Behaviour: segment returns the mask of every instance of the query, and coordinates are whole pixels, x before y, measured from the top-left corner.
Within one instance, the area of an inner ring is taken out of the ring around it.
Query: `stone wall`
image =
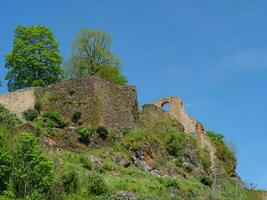
[[[135,87],[129,86],[124,86],[110,83],[110,82],[93,77],[89,78],[78,78],[64,81],[50,86],[46,88],[40,88],[40,94],[41,98],[48,98],[50,102],[45,105],[45,109],[57,110],[59,112],[70,121],[74,112],[78,111],[82,113],[81,118],[79,122],[85,125],[102,126],[118,131],[128,128],[132,128],[135,124],[138,115],[137,96]]]
[[[0,104],[4,105],[4,106],[12,112],[18,115],[19,116],[21,116],[22,112],[30,108],[34,108],[35,100],[34,89],[32,88],[26,88],[28,89],[17,90],[19,91],[12,92],[5,94],[0,94]]]
[[[190,117],[186,112],[184,108],[183,103],[180,99],[179,97],[165,97],[154,102],[153,104],[158,107],[161,108],[166,104],[169,104],[169,110],[166,112],[168,113],[180,122],[184,127],[186,133],[191,133],[195,132],[204,131],[204,129],[203,125],[199,122]]]

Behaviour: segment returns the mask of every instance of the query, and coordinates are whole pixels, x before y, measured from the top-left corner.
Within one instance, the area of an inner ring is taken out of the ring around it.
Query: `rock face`
[[[195,132],[204,131],[204,128],[202,124],[189,116],[185,111],[183,104],[179,97],[165,97],[154,102],[152,103],[156,106],[162,109],[165,104],[169,104],[169,110],[166,112],[169,114],[180,122],[184,127],[186,133],[191,133]]]

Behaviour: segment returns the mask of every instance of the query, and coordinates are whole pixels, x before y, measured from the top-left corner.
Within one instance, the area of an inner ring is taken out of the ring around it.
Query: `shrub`
[[[62,115],[60,114],[56,111],[45,111],[43,115],[43,119],[44,118],[48,119],[54,122],[55,123],[55,127],[62,128],[64,128],[67,124],[67,123]]]
[[[15,190],[16,196],[26,198],[26,196],[30,196],[37,192],[40,194],[44,194],[49,191],[53,181],[53,169],[51,161],[49,160],[47,156],[43,154],[39,145],[38,141],[32,134],[28,133],[23,133],[19,135],[19,136],[16,148],[14,163],[12,178],[13,178],[13,183]]]
[[[79,180],[78,175],[78,173],[72,170],[73,171],[70,171],[62,175],[62,181],[64,189],[64,190],[67,194],[76,192],[78,187]]]
[[[4,136],[4,134],[0,133],[0,193],[6,190],[7,188],[8,183],[10,179],[10,177],[12,170],[12,158],[8,148],[7,149],[7,144],[6,140]]]
[[[229,145],[224,142],[223,138],[224,138],[222,134],[216,133],[212,131],[208,131],[207,133],[215,147],[216,147],[216,152],[215,154],[216,156],[219,160],[222,167],[228,175],[232,175],[235,173],[236,165],[236,158],[234,150]]]
[[[77,110],[73,112],[72,117],[72,121],[76,123],[78,122],[81,117],[81,115],[82,115],[80,111]]]
[[[101,127],[97,128],[96,132],[97,132],[100,138],[104,140],[107,139],[108,135],[108,130],[104,127]]]
[[[166,179],[165,178],[164,185],[169,188],[171,188],[169,187],[179,189],[180,187],[178,182],[176,181],[178,180],[172,179],[168,179],[170,178]]]
[[[83,167],[89,170],[93,169],[92,168],[92,164],[91,160],[86,157],[82,157],[81,156],[80,161]]]
[[[204,177],[201,177],[200,182],[205,185],[209,187],[211,187],[213,183],[213,181],[210,177],[206,176],[202,176]]]
[[[18,123],[19,125],[20,121],[15,114],[12,113],[2,105],[0,103],[0,124],[8,127],[15,127]]]
[[[37,118],[39,114],[37,110],[35,109],[27,109],[27,110],[23,112],[23,117],[28,121],[32,121]]]
[[[193,171],[193,168],[191,164],[189,163],[183,163],[183,168],[189,173]]]
[[[90,143],[90,139],[93,134],[95,133],[95,129],[90,127],[79,127],[76,129],[75,130],[79,135],[79,141],[83,143],[88,144]]]
[[[106,192],[107,192],[107,185],[104,179],[101,175],[96,172],[90,172],[88,176],[88,189],[89,193],[96,195],[100,195]]]
[[[34,108],[36,110],[40,113],[42,106],[42,101],[39,99],[37,99],[35,103]]]
[[[211,166],[211,161],[209,151],[206,149],[202,150],[201,150],[199,154],[200,154],[200,160],[204,170],[207,172],[210,168]]]

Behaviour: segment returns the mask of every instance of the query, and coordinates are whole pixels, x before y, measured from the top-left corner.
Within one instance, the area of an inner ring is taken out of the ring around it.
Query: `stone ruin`
[[[160,108],[162,108],[165,106],[163,105],[169,104],[169,110],[167,111],[166,112],[181,123],[184,127],[184,131],[187,133],[202,132],[204,131],[204,128],[202,124],[189,116],[186,112],[184,108],[183,103],[179,97],[164,97],[166,98],[162,98],[153,102],[154,105]]]

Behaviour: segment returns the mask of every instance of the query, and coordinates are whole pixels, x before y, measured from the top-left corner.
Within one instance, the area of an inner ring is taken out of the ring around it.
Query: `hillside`
[[[138,111],[136,92],[135,87],[116,85],[93,77],[88,79],[72,79],[44,88],[34,88],[27,90],[27,96],[20,91],[0,97],[0,165],[0,199],[24,199],[81,200],[85,199],[104,200],[206,200],[210,199],[227,200],[237,200],[241,199],[252,200],[263,199],[258,191],[246,188],[236,172],[236,166],[237,162],[234,150],[223,140],[223,135],[210,131],[206,131],[201,123],[187,115],[183,107],[182,101],[177,97],[160,100],[144,106]],[[169,103],[174,106],[167,112],[161,108],[164,103]]]

